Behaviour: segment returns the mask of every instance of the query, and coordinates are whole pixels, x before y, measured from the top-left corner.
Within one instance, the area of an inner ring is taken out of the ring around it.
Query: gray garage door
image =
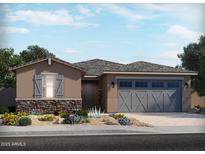
[[[180,112],[181,110],[181,81],[177,80],[118,80],[118,96],[119,112]]]

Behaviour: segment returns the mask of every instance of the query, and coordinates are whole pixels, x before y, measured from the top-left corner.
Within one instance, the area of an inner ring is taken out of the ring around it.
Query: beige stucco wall
[[[81,76],[82,76],[80,71],[74,68],[52,61],[51,66],[50,64],[49,66],[47,61],[43,61],[43,62],[38,63],[24,67],[20,68],[16,70],[16,98],[33,98],[34,83],[33,80],[35,74],[48,73],[58,73],[64,75],[64,97],[67,98],[81,98]]]
[[[104,97],[104,101],[102,102],[106,107],[106,111],[109,112],[118,112],[118,100],[117,83],[117,79],[173,79],[182,80],[182,110],[183,112],[187,112],[190,111],[191,107],[191,90],[190,85],[188,88],[184,88],[184,86],[185,82],[189,82],[190,81],[190,77],[180,76],[152,76],[146,75],[148,76],[138,75],[116,75],[108,74],[103,76],[103,83],[106,88],[104,87],[102,90],[104,94],[103,97]],[[115,87],[113,88],[111,87],[111,83],[113,82],[115,83]]]

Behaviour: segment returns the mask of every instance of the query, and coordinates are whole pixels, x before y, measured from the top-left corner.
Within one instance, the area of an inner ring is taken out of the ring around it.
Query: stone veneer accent
[[[16,110],[17,112],[20,111],[30,112],[35,111],[39,113],[51,114],[55,112],[56,111],[70,111],[80,109],[82,108],[82,100],[16,100]]]

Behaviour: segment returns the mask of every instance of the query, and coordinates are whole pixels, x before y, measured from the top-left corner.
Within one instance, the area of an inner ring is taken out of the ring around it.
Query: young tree
[[[182,67],[189,70],[197,71],[198,73],[198,75],[194,77],[192,77],[192,81],[194,90],[196,90],[200,96],[205,96],[205,36],[201,36],[198,43],[191,43],[186,47],[184,47],[184,53],[178,55],[182,62]]]
[[[14,87],[15,85],[15,76],[9,69],[12,67],[16,65],[18,65],[22,63],[22,60],[20,56],[16,54],[14,54],[14,49],[10,48],[0,48],[0,87]]]
[[[14,49],[10,48],[0,48],[0,87],[15,87],[15,74],[9,70],[11,68],[17,65],[25,63],[31,61],[33,61],[40,58],[55,57],[55,55],[49,52],[47,49],[39,47],[40,46],[34,45],[32,45],[27,47],[27,50],[23,50],[20,54],[21,55],[14,54]]]

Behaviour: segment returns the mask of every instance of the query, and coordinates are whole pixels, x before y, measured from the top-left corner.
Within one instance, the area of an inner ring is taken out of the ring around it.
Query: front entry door
[[[96,80],[92,81],[92,80],[88,81],[83,81],[83,85],[82,83],[83,89],[82,93],[83,95],[83,108],[87,109],[89,108],[93,108],[91,107],[97,106],[99,105],[98,98],[98,81]]]

